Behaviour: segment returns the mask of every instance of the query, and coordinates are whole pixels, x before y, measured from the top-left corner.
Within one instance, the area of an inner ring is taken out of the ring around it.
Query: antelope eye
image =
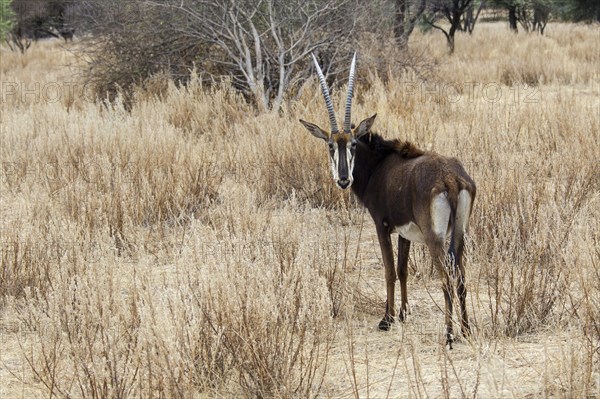
[[[351,148],[354,149],[356,148],[357,144],[356,140],[352,140],[351,143]]]

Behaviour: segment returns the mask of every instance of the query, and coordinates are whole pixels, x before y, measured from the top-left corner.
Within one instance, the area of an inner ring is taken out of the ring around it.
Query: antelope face
[[[320,138],[327,142],[333,178],[338,187],[345,190],[351,186],[353,179],[352,175],[354,167],[354,163],[357,141],[353,135],[346,133],[334,133],[330,135],[318,126],[312,123],[301,120],[299,121],[306,127],[308,131],[316,137]]]
[[[338,187],[342,189],[346,189],[352,186],[356,151],[359,138],[368,133],[375,119],[376,115],[362,121],[354,131],[350,133],[341,133],[341,132],[329,134],[318,126],[312,123],[301,120],[300,121],[312,135],[327,142],[328,147],[333,178]]]
[[[336,184],[342,189],[346,189],[350,187],[353,181],[353,176],[354,162],[357,143],[357,136],[352,132],[351,117],[351,109],[353,94],[353,90],[356,61],[356,52],[352,59],[349,75],[348,90],[344,117],[343,132],[338,128],[331,99],[325,78],[317,60],[313,53],[312,56],[328,112],[331,129],[331,135],[316,125],[302,120],[300,121],[314,136],[325,140],[328,144],[333,177]]]
[[[357,142],[358,141],[348,134],[338,134],[331,136],[328,141],[329,152],[332,171],[334,182],[342,189],[346,189],[350,187],[353,181],[353,177],[354,162]]]

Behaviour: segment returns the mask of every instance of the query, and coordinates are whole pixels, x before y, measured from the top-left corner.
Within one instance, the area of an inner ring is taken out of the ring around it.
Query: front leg
[[[408,302],[407,295],[408,261],[410,249],[410,242],[399,235],[398,238],[398,264],[397,266],[398,278],[400,282],[401,296],[401,306],[399,316],[400,321],[405,321],[407,316],[407,306]]]
[[[390,235],[385,227],[377,227],[377,234],[381,249],[385,272],[386,288],[387,297],[386,300],[386,309],[384,318],[380,322],[378,328],[387,332],[394,321],[395,309],[395,292],[396,272],[394,265],[393,250]]]

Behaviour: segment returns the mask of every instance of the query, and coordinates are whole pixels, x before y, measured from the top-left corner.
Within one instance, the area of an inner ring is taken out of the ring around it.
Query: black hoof
[[[380,322],[378,326],[378,329],[382,331],[389,331],[389,330],[391,327],[391,325],[394,321],[393,317],[391,317],[388,315],[386,315]]]
[[[399,319],[402,323],[403,322],[406,320],[407,311],[401,309],[399,313]]]
[[[453,335],[450,333],[448,333],[447,336],[446,345],[448,346],[449,350],[451,350],[453,349],[452,345],[454,341]]]

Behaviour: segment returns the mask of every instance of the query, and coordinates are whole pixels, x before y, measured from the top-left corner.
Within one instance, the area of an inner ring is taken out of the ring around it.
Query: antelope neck
[[[382,154],[378,155],[371,147],[369,143],[366,143],[362,138],[358,140],[355,156],[353,174],[353,183],[351,187],[352,191],[360,200],[365,205],[366,190],[371,176],[382,162],[389,154]]]

